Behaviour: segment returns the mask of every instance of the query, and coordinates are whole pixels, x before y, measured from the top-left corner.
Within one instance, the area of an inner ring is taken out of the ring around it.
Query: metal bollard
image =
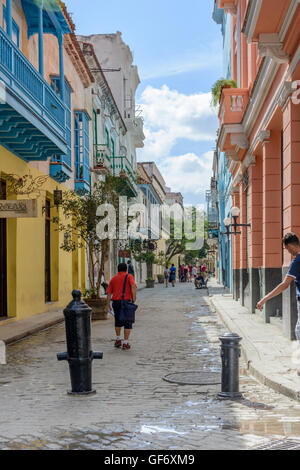
[[[72,291],[73,301],[66,307],[64,311],[66,331],[67,351],[69,352],[57,354],[58,361],[68,361],[69,365],[72,390],[67,394],[76,395],[87,395],[97,393],[92,388],[92,363],[93,359],[103,359],[103,352],[91,352],[91,314],[92,310],[86,303],[81,300],[81,292],[77,290]]]
[[[228,333],[219,338],[221,342],[222,373],[222,391],[217,395],[221,398],[226,398],[237,399],[243,397],[239,390],[239,358],[241,355],[241,350],[239,342],[243,339],[234,333]]]

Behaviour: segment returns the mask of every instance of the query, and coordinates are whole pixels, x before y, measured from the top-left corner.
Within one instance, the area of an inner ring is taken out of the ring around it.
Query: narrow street
[[[177,284],[175,288],[156,285],[154,289],[143,289],[138,294],[138,317],[131,340],[132,347],[131,351],[114,350],[113,318],[103,322],[93,323],[93,349],[105,352],[103,360],[93,362],[93,382],[98,394],[88,397],[70,397],[66,393],[70,386],[67,363],[56,361],[56,353],[65,351],[65,330],[62,324],[8,347],[8,366],[0,366],[0,400],[1,412],[0,435],[0,449],[224,449],[251,449],[274,440],[300,438],[300,404],[263,386],[247,375],[245,365],[241,361],[241,388],[243,399],[235,402],[220,400],[216,397],[221,385],[182,385],[168,382],[162,379],[172,373],[190,371],[210,373],[214,383],[220,382],[220,364],[219,336],[227,331],[210,308],[207,290],[195,290],[193,284]]]

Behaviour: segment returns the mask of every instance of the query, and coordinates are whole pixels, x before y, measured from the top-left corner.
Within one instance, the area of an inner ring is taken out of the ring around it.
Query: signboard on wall
[[[130,258],[131,256],[131,251],[129,250],[119,250],[119,257],[122,258]]]
[[[36,199],[32,200],[0,200],[0,218],[38,218],[38,203]]]

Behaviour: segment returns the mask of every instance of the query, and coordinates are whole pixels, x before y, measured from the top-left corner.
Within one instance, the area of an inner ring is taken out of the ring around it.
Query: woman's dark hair
[[[127,267],[126,263],[120,263],[118,266],[118,272],[127,272]]]
[[[286,246],[290,244],[298,245],[300,244],[299,239],[296,234],[292,233],[287,233],[283,238],[283,244]]]

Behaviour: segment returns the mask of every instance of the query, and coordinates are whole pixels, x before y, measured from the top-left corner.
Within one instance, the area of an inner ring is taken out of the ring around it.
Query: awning
[[[68,34],[72,32],[61,10],[57,0],[43,0],[43,26],[45,34],[52,34],[56,35],[59,31],[63,34]],[[41,4],[41,0],[21,0],[22,4],[28,27],[28,35],[29,39],[34,34],[38,33],[39,29],[39,5]]]

